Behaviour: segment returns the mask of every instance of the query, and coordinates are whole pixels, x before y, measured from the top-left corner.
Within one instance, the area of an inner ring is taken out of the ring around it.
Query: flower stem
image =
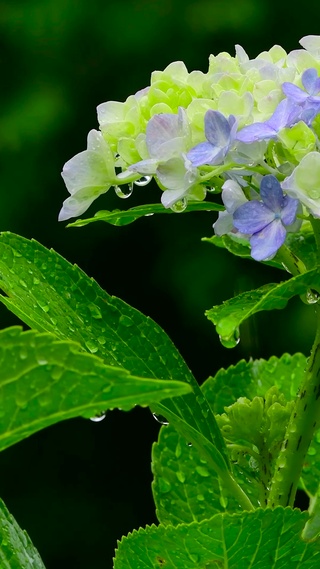
[[[281,450],[277,459],[268,502],[268,506],[275,507],[276,505],[289,506],[293,506],[295,496],[306,454],[315,432],[319,425],[320,419],[320,306],[316,304],[317,325],[316,336],[306,368],[303,382],[297,396],[294,408],[287,427],[286,433]]]

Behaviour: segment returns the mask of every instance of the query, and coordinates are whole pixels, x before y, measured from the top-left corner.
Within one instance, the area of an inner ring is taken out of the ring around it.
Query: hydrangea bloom
[[[295,222],[299,201],[284,195],[279,182],[273,175],[267,175],[262,178],[260,189],[261,200],[255,200],[249,201],[239,206],[235,211],[233,215],[233,223],[236,229],[245,234],[250,235],[251,254],[254,259],[259,261],[272,258],[284,243],[288,228]]]
[[[226,211],[220,214],[214,225],[215,231],[219,236],[227,232],[234,237],[238,232],[251,243],[252,255],[255,259],[264,260],[274,255],[285,241],[287,231],[299,231],[299,222],[293,222],[297,212],[320,218],[320,36],[306,36],[299,41],[302,47],[287,54],[283,48],[276,45],[251,60],[241,46],[236,46],[234,57],[226,52],[210,56],[207,73],[197,70],[189,72],[182,61],[173,62],[162,71],[153,71],[150,84],[127,98],[126,102],[108,101],[97,106],[100,131],[89,132],[87,149],[65,163],[62,174],[70,195],[63,205],[58,219],[63,220],[83,214],[96,198],[114,186],[121,198],[120,186],[137,182],[142,175],[155,180],[162,194],[161,200],[164,207],[179,210],[182,203],[205,200],[208,189],[221,193]],[[260,194],[251,190],[252,186],[258,189],[261,180]]]

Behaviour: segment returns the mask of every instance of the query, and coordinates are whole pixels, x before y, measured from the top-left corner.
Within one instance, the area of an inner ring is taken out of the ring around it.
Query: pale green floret
[[[310,211],[315,217],[320,217],[320,154],[317,152],[311,152],[302,158],[301,162],[294,170],[290,176],[284,180],[281,185],[288,195],[301,201]]]
[[[114,157],[109,145],[104,139],[101,133],[95,130],[91,130],[88,135],[87,150],[83,151],[75,156],[64,165],[62,176],[69,192],[72,195],[64,201],[59,216],[60,221],[66,220],[72,217],[78,216],[85,212],[94,200],[100,195],[106,192],[110,187],[116,183],[115,166]]]
[[[235,91],[228,91],[220,95],[218,101],[217,110],[219,111],[227,117],[230,115],[236,116],[238,120],[238,129],[245,125],[249,122],[253,108],[254,101],[252,94],[247,92],[242,95],[238,95]]]
[[[290,128],[282,129],[278,134],[278,138],[285,150],[287,150],[287,158],[291,163],[297,164],[309,153],[315,151],[317,139],[314,133],[303,121],[299,121],[297,124]]]

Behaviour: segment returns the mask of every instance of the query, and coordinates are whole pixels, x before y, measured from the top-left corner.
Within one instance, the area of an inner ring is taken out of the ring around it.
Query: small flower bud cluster
[[[299,230],[303,212],[320,218],[320,36],[306,36],[299,41],[302,47],[287,54],[280,46],[275,46],[251,60],[242,47],[236,46],[235,56],[224,53],[209,57],[208,73],[197,71],[188,72],[183,62],[173,62],[163,71],[152,72],[150,86],[130,96],[124,103],[113,101],[100,104],[97,109],[99,129],[89,132],[87,149],[74,157],[65,164],[62,175],[70,195],[64,202],[58,219],[63,220],[82,215],[99,195],[114,187],[120,197],[132,193],[119,190],[120,186],[154,178],[162,192],[161,201],[164,207],[182,211],[189,201],[203,201],[208,191],[221,192],[226,211],[220,213],[214,227],[216,235],[229,234],[250,240],[252,258],[263,260],[272,258],[285,241],[287,232]]]

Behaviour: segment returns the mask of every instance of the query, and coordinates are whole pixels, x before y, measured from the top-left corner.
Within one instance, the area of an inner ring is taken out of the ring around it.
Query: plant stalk
[[[293,506],[295,496],[299,480],[309,446],[320,423],[320,307],[317,303],[316,308],[317,324],[315,340],[307,364],[303,382],[297,395],[295,405],[287,427],[286,434],[276,463],[267,506],[273,507],[280,505],[285,506]]]

